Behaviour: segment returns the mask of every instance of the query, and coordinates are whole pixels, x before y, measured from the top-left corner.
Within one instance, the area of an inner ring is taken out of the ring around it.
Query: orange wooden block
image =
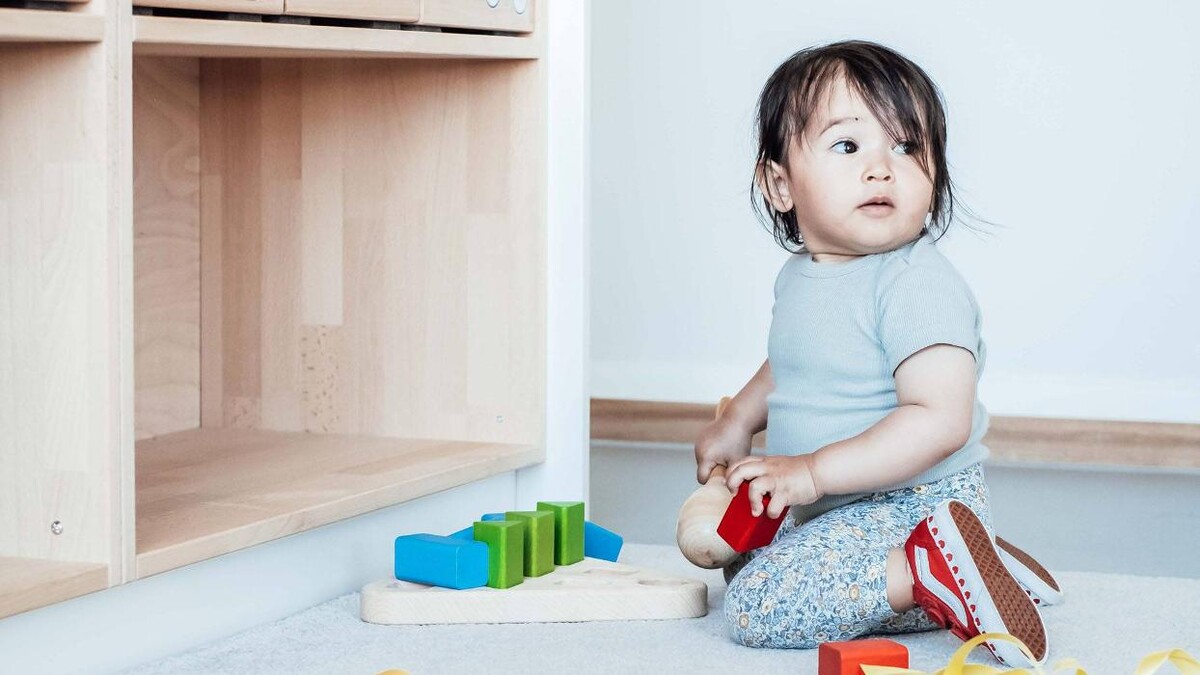
[[[819,675],[864,675],[860,665],[892,666],[906,668],[909,664],[907,649],[899,643],[884,639],[867,639],[841,642],[820,643],[818,653]]]

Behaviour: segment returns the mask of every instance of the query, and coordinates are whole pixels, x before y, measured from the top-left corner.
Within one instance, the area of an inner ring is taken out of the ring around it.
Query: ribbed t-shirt
[[[976,360],[977,384],[986,360],[979,307],[962,277],[927,233],[898,249],[839,262],[816,263],[807,251],[789,256],[777,277],[768,344],[768,356],[775,387],[768,397],[767,455],[798,455],[811,453],[827,445],[856,436],[880,421],[899,405],[893,373],[907,357],[928,346],[941,343],[959,346],[970,351]],[[938,464],[899,484],[881,487],[880,491],[914,486],[940,479],[985,459],[990,452],[982,442],[990,417],[976,396],[970,436],[964,446]],[[793,516],[801,523],[865,494],[829,495],[813,504],[792,507]]]

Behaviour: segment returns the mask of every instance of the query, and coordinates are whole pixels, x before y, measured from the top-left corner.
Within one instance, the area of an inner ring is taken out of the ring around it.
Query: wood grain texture
[[[107,565],[95,563],[61,562],[38,559],[0,557],[0,618],[107,588],[109,574]]]
[[[220,60],[202,63],[200,84],[201,388],[203,425],[538,444],[544,380],[543,217],[539,196],[540,144],[533,139],[540,117],[529,86],[537,64],[328,62]]]
[[[134,137],[134,265],[135,415],[136,435],[138,439],[200,426],[200,270],[199,63],[193,59],[137,59],[134,64],[133,126],[139,131]]]
[[[0,46],[0,229],[0,430],[0,557],[110,564],[114,489],[116,407],[112,398],[115,366],[109,359],[115,331],[108,292],[111,275],[107,215],[106,106],[104,50],[96,45]],[[49,527],[56,520],[65,524],[62,535],[53,535]]]
[[[525,37],[461,34],[335,26],[312,26],[137,15],[133,19],[135,30],[134,54],[145,55],[228,57],[351,57],[429,59],[461,58],[482,59],[537,59],[544,55],[544,39]]]
[[[116,343],[116,227],[109,218],[115,190],[109,171],[112,65],[102,44],[0,44],[0,49],[0,431],[0,591],[0,616],[101,588],[120,578],[118,537],[118,428]],[[5,12],[0,18],[0,32],[12,26],[2,23],[16,15]]]
[[[105,16],[78,12],[51,11],[32,9],[0,8],[0,43],[7,42],[98,42],[103,39],[106,27]]]
[[[139,347],[139,396],[155,394],[141,383],[171,380],[173,361],[151,358],[155,349],[175,348],[200,385],[174,391],[180,412],[137,443],[137,575],[143,576],[428,493],[429,486],[462,484],[544,459],[545,324],[544,119],[539,62],[402,62],[313,60],[201,60],[138,56],[135,60],[146,136],[138,145],[139,244],[149,250],[166,249],[156,232],[186,232],[172,281],[138,296],[136,311],[162,335],[173,320],[181,337],[170,344],[158,339]],[[260,491],[273,484],[276,466],[322,470],[322,462],[304,454],[315,444],[351,459],[360,447],[378,448],[381,469],[407,477],[381,486],[333,475],[328,486],[315,477],[290,476],[278,484],[279,504],[265,507],[252,494],[206,494],[208,479],[223,484],[232,471]],[[167,446],[180,463],[165,486],[154,482],[152,456]],[[447,465],[422,482],[422,460],[408,450],[432,444]],[[155,318],[156,303],[188,308],[176,316]],[[187,138],[187,159],[175,155]],[[337,507],[321,501],[336,493]]]
[[[203,429],[176,433],[137,442],[137,573],[139,578],[294,533],[530,465],[542,460],[542,449],[530,445],[428,440],[234,429]]]
[[[361,594],[361,618],[370,623],[394,625],[413,624],[513,623],[680,619],[707,615],[707,586],[701,581],[668,575],[625,564],[590,558],[568,566],[559,566],[541,577],[526,577],[519,585],[501,590],[487,587],[459,590],[441,588],[392,579],[374,582],[365,586]]]
[[[995,459],[1027,461],[1162,467],[1200,468],[1200,425],[1127,421],[1107,421],[994,416],[983,441]],[[703,425],[711,421],[713,405],[612,399],[591,399],[591,439],[642,442],[693,443]]]

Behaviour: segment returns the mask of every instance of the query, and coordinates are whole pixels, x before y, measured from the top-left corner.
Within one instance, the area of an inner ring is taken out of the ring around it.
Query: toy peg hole
[[[688,582],[684,580],[666,579],[645,579],[638,582],[640,585],[669,587],[685,585]]]
[[[632,568],[626,569],[609,569],[593,568],[585,571],[581,574],[599,576],[625,576],[634,574],[638,571]]]

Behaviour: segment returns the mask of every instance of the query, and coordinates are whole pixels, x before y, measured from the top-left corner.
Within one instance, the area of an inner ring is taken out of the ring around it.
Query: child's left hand
[[[735,494],[743,481],[750,481],[748,494],[753,516],[758,517],[763,511],[762,501],[765,494],[771,495],[766,515],[770,518],[778,518],[790,505],[805,505],[816,501],[823,496],[812,470],[813,455],[783,456],[761,456],[751,455],[731,464],[726,474],[726,485]]]

